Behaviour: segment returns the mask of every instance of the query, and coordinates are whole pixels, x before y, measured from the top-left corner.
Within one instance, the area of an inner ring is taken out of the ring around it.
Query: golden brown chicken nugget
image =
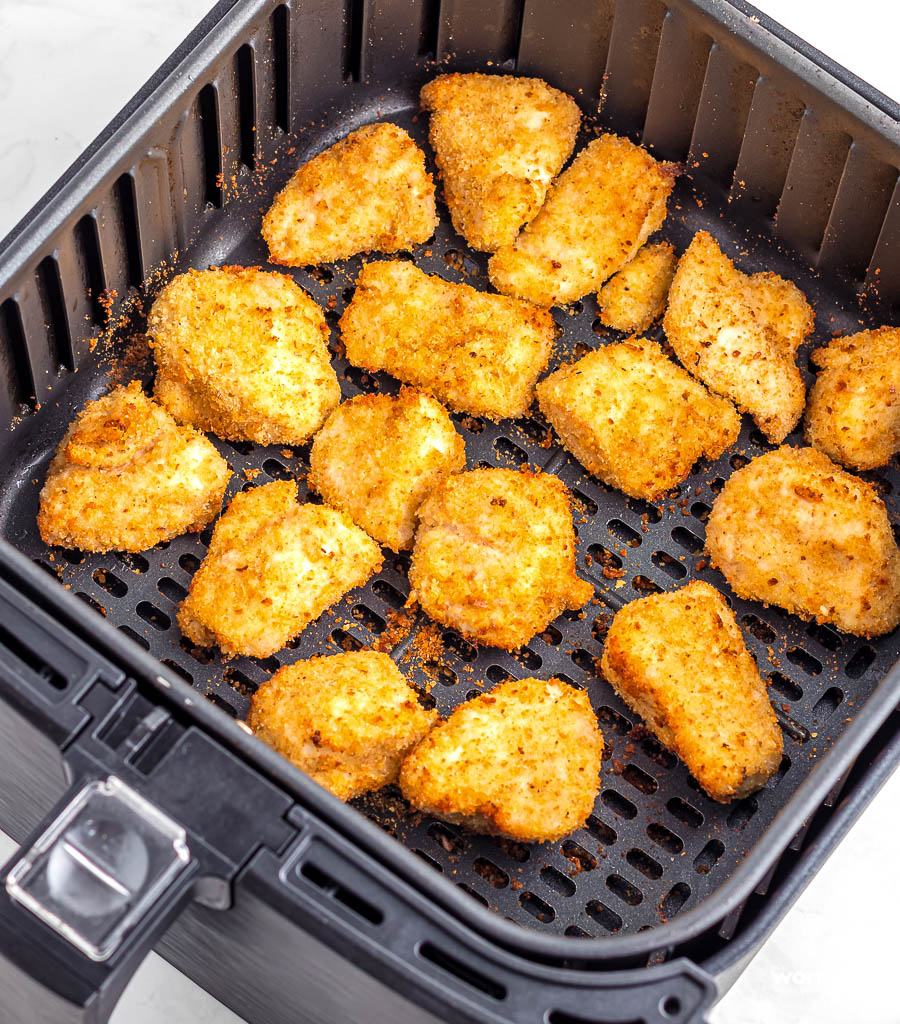
[[[813,352],[812,359],[821,370],[810,392],[806,413],[806,440],[833,459],[857,470],[866,470],[886,465],[894,453],[900,450],[900,327],[884,327],[836,339]]]
[[[322,494],[329,504],[344,511],[375,539],[395,551],[412,547],[418,508],[440,480],[465,468],[465,445],[444,407],[431,396],[404,386],[398,395],[364,394],[348,400],[333,411],[312,444],[308,485]]]
[[[369,650],[304,660],[281,668],[259,688],[252,699],[248,722],[255,734],[341,800],[348,800],[396,781],[402,759],[431,729],[440,716],[420,706],[415,692],[388,655]]]
[[[437,224],[433,178],[425,169],[425,156],[405,131],[392,123],[378,123],[362,127],[300,166],[263,218],[262,233],[270,251],[270,262],[290,266],[304,266],[346,259],[358,253],[371,251],[396,252],[429,240]]]
[[[479,292],[466,284],[454,284],[424,273],[406,261],[382,261],[366,264],[360,273],[354,298],[339,321],[348,361],[370,371],[385,370],[405,382],[426,389],[456,411],[496,418],[524,416],[534,399],[534,384],[549,362],[557,329],[550,313],[528,303],[489,293]]]
[[[712,394],[666,356],[658,344],[648,339],[633,338],[621,343],[604,346],[570,365],[563,366],[537,385],[539,406],[566,446],[593,475],[634,497],[653,500],[685,479],[699,457],[716,458],[737,441],[741,421],[730,401]]]
[[[414,808],[479,832],[503,835],[525,842],[554,841],[582,827],[592,809],[599,790],[603,738],[586,693],[553,678],[547,681],[530,678],[508,681],[456,708],[450,717],[433,729],[402,763],[399,780],[402,791]]]
[[[292,481],[278,481],[238,493],[216,524],[207,554],[192,580],[189,593],[179,608],[178,621],[184,634],[195,643],[205,646],[217,644],[226,656],[241,655],[264,658],[276,652],[352,588],[362,585],[383,564],[379,547],[343,513],[324,506],[297,503],[297,484]]]
[[[644,244],[632,259],[599,290],[597,297],[601,322],[610,328],[631,333],[645,332],[665,311],[668,293],[678,261],[671,243]]]
[[[409,576],[414,600],[434,619],[478,642],[513,650],[526,643],[565,610],[578,610],[593,597],[593,587],[575,574],[575,539],[567,488],[555,475],[488,468],[451,476],[439,484],[419,509],[419,521]]]
[[[262,443],[301,444],[322,425],[326,416],[340,401],[340,387],[327,350],[328,328],[320,307],[286,275],[243,267],[224,267],[201,271],[191,270],[175,278],[156,298],[147,323],[158,368],[155,396],[178,419],[231,440],[247,440]]]
[[[232,470],[207,439],[193,428],[180,425],[144,393],[139,382],[133,381],[86,405],[66,432],[51,463],[40,497],[38,524],[43,542],[95,552],[114,550],[138,552],[186,532],[201,530],[218,515]]]
[[[679,262],[670,291],[663,325],[669,342],[684,366],[713,390],[733,400],[742,411],[750,412],[760,429],[772,441],[779,444],[796,425],[804,408],[805,386],[795,360],[795,350],[813,327],[813,313],[801,292],[791,283],[771,274],[746,275],[738,271],[708,232],[698,232]]]
[[[582,116],[573,98],[536,78],[459,73],[440,76],[421,88],[421,106],[431,111],[430,139],[443,180],[445,198],[455,228],[474,249],[491,252],[513,242],[521,226],[531,220],[542,206],[549,186],[572,153]]]
[[[834,464],[826,455],[812,448],[795,449],[786,446],[756,458],[730,478],[715,500],[707,525],[707,544],[713,564],[720,569],[738,596],[766,601],[821,623],[828,622],[849,633],[872,636],[890,632],[900,621],[900,555],[884,504],[870,485]]]
[[[616,135],[604,135],[587,145],[551,187],[545,205],[511,244],[499,248],[489,261],[490,281],[499,291],[544,306],[575,301],[598,288],[631,260],[648,237],[661,226],[666,214],[666,204],[675,179],[671,166],[658,163],[643,149]]]
[[[755,662],[746,647],[741,631],[723,596],[705,582],[694,581],[676,591],[634,600],[617,612],[607,634],[601,665],[605,677],[625,702],[639,714],[657,738],[677,754],[710,797],[723,803],[758,790],[780,766],[783,750],[782,735]]]

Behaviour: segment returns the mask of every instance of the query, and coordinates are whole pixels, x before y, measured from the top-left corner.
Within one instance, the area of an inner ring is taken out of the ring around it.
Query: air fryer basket
[[[635,501],[591,478],[559,445],[539,415],[510,423],[454,415],[472,466],[534,466],[559,475],[574,493],[580,574],[595,583],[596,601],[581,613],[564,615],[519,652],[480,648],[418,616],[404,624],[408,556],[388,556],[382,573],[327,612],[285,650],[268,659],[224,659],[181,638],[174,613],[209,542],[209,533],[181,537],[141,555],[90,555],[43,546],[34,522],[47,461],[75,411],[115,382],[153,376],[142,331],[148,300],[173,272],[229,263],[264,266],[268,254],[259,233],[261,213],[298,163],[362,124],[388,119],[406,128],[427,152],[427,119],[417,114],[417,88],[440,70],[469,69],[536,74],[575,94],[587,115],[579,146],[601,129],[622,132],[684,166],[662,234],[682,252],[697,229],[709,229],[746,271],[773,270],[796,281],[816,307],[816,330],[798,359],[809,383],[808,352],[835,334],[893,321],[900,298],[900,195],[897,191],[900,133],[891,101],[833,79],[732,5],[694,0],[578,3],[498,2],[348,3],[342,19],[325,4],[254,2],[221,5],[182,59],[194,73],[161,75],[97,151],[7,241],[0,265],[0,349],[8,390],[0,396],[12,424],[0,474],[0,535],[98,613],[163,665],[162,680],[183,680],[229,715],[243,718],[255,687],[279,666],[310,655],[373,646],[389,651],[429,703],[445,714],[468,697],[512,676],[558,676],[588,690],[607,740],[602,791],[586,828],[558,843],[531,846],[475,835],[412,813],[391,789],[356,802],[356,809],[418,855],[418,866],[352,811],[337,806],[284,763],[276,771],[305,802],[410,879],[480,931],[545,962],[625,966],[664,963],[675,955],[718,956],[736,934],[747,895],[789,875],[776,859],[791,839],[797,852],[816,807],[835,804],[855,757],[898,700],[898,635],[864,641],[734,596],[704,556],[704,521],[729,473],[770,447],[746,416],[738,445],[716,462],[700,462],[686,482],[657,504]],[[696,579],[708,580],[727,595],[768,685],[786,743],[780,771],[761,792],[725,807],[708,799],[678,760],[649,736],[595,670],[611,615],[627,601]],[[336,326],[363,261],[288,271],[327,310],[334,360],[345,396],[397,387],[387,376],[365,374],[344,360]],[[309,449],[213,441],[236,472],[229,493],[275,479],[298,479],[303,499]],[[436,237],[410,255],[417,266],[448,279],[487,288],[486,258],[467,249],[443,207]],[[553,312],[562,331],[552,367],[619,336],[599,324],[594,296]],[[869,474],[896,525],[900,469],[896,457],[888,469]],[[242,750],[272,770],[273,756],[241,737]],[[465,896],[427,878],[430,867]]]

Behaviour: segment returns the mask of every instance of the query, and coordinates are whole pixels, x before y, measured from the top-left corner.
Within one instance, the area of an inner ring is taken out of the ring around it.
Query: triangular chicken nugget
[[[474,249],[490,252],[513,242],[520,228],[533,219],[543,203],[550,184],[572,152],[582,116],[573,98],[538,79],[473,73],[443,75],[425,85],[419,94],[423,107],[431,111],[430,139],[443,179],[445,197],[455,228]]]
[[[555,679],[529,679],[507,681],[490,692],[462,704],[412,751],[402,765],[399,782],[404,795],[416,809],[480,832],[504,835],[525,842],[554,841],[580,828],[590,814],[599,790],[603,739],[586,693]]]
[[[145,395],[139,382],[135,381],[87,404],[71,424],[52,461],[40,496],[39,529],[44,542],[91,551],[143,551],[188,531],[201,531],[219,512],[231,471],[210,441],[191,427],[179,426],[171,415]]]
[[[572,302],[595,290],[633,258],[646,239],[661,226],[666,214],[666,203],[675,181],[672,166],[656,162],[647,151],[616,135],[604,135],[587,145],[552,186],[543,208],[512,242],[498,249],[489,262],[490,281],[500,292],[522,298],[542,306]]]
[[[410,248],[431,238],[437,223],[433,180],[425,168],[424,155],[405,131],[392,123],[378,123],[359,129],[302,165],[279,194],[263,219],[262,234],[269,247],[271,262],[287,266],[306,266],[348,258],[358,253],[372,251],[393,252]]]
[[[738,271],[708,232],[698,232],[679,262],[669,293],[664,325],[668,341],[685,367],[713,390],[733,400],[741,410],[749,412],[765,435],[774,443],[780,443],[798,422],[804,407],[805,387],[795,360],[796,349],[813,327],[813,314],[803,294],[794,284],[770,273],[749,276]]]

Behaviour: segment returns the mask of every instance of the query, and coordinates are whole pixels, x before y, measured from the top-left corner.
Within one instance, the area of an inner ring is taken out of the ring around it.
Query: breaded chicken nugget
[[[148,328],[158,367],[155,396],[180,422],[186,422],[230,440],[248,440],[260,443],[300,444],[321,426],[328,413],[340,402],[340,388],[327,351],[328,328],[320,307],[286,275],[243,267],[223,267],[200,272],[192,270],[175,278],[157,297],[149,315]]]
[[[659,740],[678,755],[711,798],[723,803],[758,790],[780,766],[783,749],[782,735],[755,662],[746,648],[740,628],[722,595],[705,582],[694,581],[677,590],[632,601],[615,614],[606,639],[601,664],[604,676],[626,703],[636,711]]]
[[[387,654],[361,651],[301,661],[279,669],[253,696],[247,721],[256,735],[343,801],[396,782],[402,759],[431,729],[439,717],[436,711],[425,710],[419,703],[415,692]]]
[[[682,364],[713,390],[732,399],[742,411],[750,412],[762,432],[772,441],[779,444],[795,426],[802,414],[806,390],[795,360],[796,349],[813,327],[813,313],[801,291],[794,284],[768,272],[750,277],[738,271],[708,232],[698,232],[679,262],[670,290],[664,325],[667,337]]]
[[[643,149],[616,135],[604,135],[590,143],[551,187],[546,202],[533,221],[522,230],[514,242],[497,250],[488,263],[491,283],[504,294],[517,296],[542,306],[572,302],[595,290],[632,259],[645,240],[661,226],[666,214],[666,204],[675,179],[671,166],[658,163]]]
[[[640,333],[647,330],[665,311],[668,293],[678,261],[671,243],[644,244],[631,261],[601,288],[597,296],[601,322],[611,328],[632,333]]]
[[[707,544],[713,564],[720,569],[738,596],[766,601],[821,623],[828,622],[849,633],[872,636],[890,632],[900,621],[900,555],[884,505],[870,485],[837,466],[816,449],[784,447],[756,458],[730,478],[714,502],[707,526]]]
[[[138,552],[189,531],[201,531],[218,513],[232,472],[211,443],[195,429],[179,426],[166,411],[146,396],[137,380],[94,401],[88,402],[69,427],[51,463],[40,497],[38,524],[43,542],[95,552],[114,550]]]
[[[883,327],[836,339],[813,352],[812,359],[822,370],[810,392],[806,413],[805,433],[808,442],[834,459],[859,471],[886,465],[891,456],[900,449],[900,327]]]
[[[540,408],[571,452],[594,476],[634,497],[654,500],[686,478],[698,457],[716,458],[737,441],[741,420],[729,400],[711,394],[680,367],[666,357],[659,345],[648,339],[634,338],[593,351],[575,363],[562,367],[536,386]]]
[[[396,252],[429,240],[437,224],[433,178],[426,170],[424,155],[405,131],[392,123],[376,123],[357,130],[301,166],[278,195],[263,219],[262,234],[270,250],[270,262],[290,266],[312,265],[348,258],[358,253],[371,251]]]
[[[240,654],[264,658],[281,649],[307,625],[351,589],[362,584],[383,564],[379,547],[343,513],[322,506],[297,503],[297,484],[292,481],[278,481],[238,493],[216,524],[207,555],[194,576],[178,614],[179,625],[188,639],[203,646],[218,645],[226,656]]]
[[[513,242],[521,226],[531,220],[543,204],[548,188],[572,152],[582,116],[573,98],[538,79],[471,73],[442,75],[423,86],[420,95],[422,106],[432,112],[429,136],[443,180],[445,197],[455,228],[474,249],[490,252]]]
[[[398,395],[364,394],[348,400],[333,411],[312,445],[308,485],[319,492],[331,505],[344,511],[374,538],[395,551],[412,547],[418,508],[440,480],[465,468],[465,445],[444,407],[429,395],[404,386]]]
[[[496,418],[524,416],[533,401],[535,381],[548,364],[557,330],[550,312],[526,303],[427,275],[406,261],[378,261],[362,267],[355,295],[339,321],[348,361],[371,371],[385,370],[407,383],[427,389],[456,411]]]
[[[593,597],[593,587],[575,574],[575,538],[566,486],[555,475],[488,468],[451,476],[439,484],[419,509],[419,520],[409,577],[412,589],[411,597],[436,621],[456,629],[475,641],[511,650],[522,646],[564,610],[578,610]]]
[[[547,681],[530,678],[508,681],[456,708],[450,717],[435,728],[403,761],[399,781],[404,795],[416,809],[479,832],[503,835],[525,842],[555,841],[582,827],[592,809],[599,790],[603,738],[586,693],[553,678]]]

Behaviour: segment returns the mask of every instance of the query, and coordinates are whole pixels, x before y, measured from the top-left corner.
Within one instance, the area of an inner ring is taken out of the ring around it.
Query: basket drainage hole
[[[700,874],[705,874],[709,872],[716,862],[720,859],[724,852],[724,844],[718,840],[714,839],[709,841],[695,858],[693,864],[695,871]]]
[[[494,444],[495,451],[497,455],[498,459],[511,463],[517,466],[524,465],[528,459],[526,452],[524,451],[507,438],[501,437]]]
[[[396,588],[386,581],[378,579],[372,585],[372,591],[381,601],[395,609],[399,609],[404,606],[406,599]]]
[[[674,996],[669,996],[660,1001],[660,1013],[665,1017],[672,1018],[677,1016],[681,1013],[682,1007],[681,1003],[678,997]]]
[[[779,694],[791,701],[799,701],[803,694],[803,691],[801,687],[783,674],[776,672],[772,672],[768,678],[769,686]]]
[[[683,823],[691,827],[698,828],[704,823],[704,817],[701,812],[685,801],[680,798],[674,797],[668,801],[666,806],[670,813]]]
[[[588,903],[585,909],[587,914],[595,921],[608,932],[613,933],[617,932],[621,927],[623,922],[621,917],[616,913],[598,900],[593,900]]]
[[[128,552],[115,552],[116,559],[124,566],[134,572],[141,574],[146,573],[149,569],[149,562],[140,555]]]
[[[485,858],[480,857],[473,860],[473,868],[477,874],[495,888],[500,889],[507,887],[509,883],[509,876],[497,865]]]
[[[328,639],[346,652],[353,652],[361,650],[363,646],[362,642],[343,629],[334,629]]]
[[[657,845],[668,852],[676,855],[680,854],[684,847],[683,841],[677,835],[660,823],[651,823],[646,830],[647,836]]]
[[[168,577],[161,577],[157,583],[157,588],[162,595],[177,605],[187,596],[187,590],[174,580]]]
[[[661,900],[659,909],[661,920],[666,921],[670,919],[680,911],[691,895],[691,889],[685,882],[677,882]]]
[[[820,723],[825,722],[834,712],[842,702],[844,698],[844,693],[839,687],[830,687],[819,699],[814,706],[813,711],[813,717]]]
[[[611,874],[606,880],[606,885],[608,889],[629,906],[638,906],[643,900],[643,893],[634,885],[618,874]]]
[[[805,672],[810,675],[819,675],[822,670],[822,663],[800,647],[794,647],[789,649],[785,652],[788,660],[799,667]]]
[[[548,904],[533,893],[527,891],[520,894],[519,898],[519,902],[523,909],[535,918],[542,923],[550,923],[555,920],[556,914],[554,909]]]
[[[629,547],[636,548],[640,546],[642,542],[641,536],[633,529],[619,519],[613,519],[608,522],[607,527],[610,533]]]
[[[379,635],[386,629],[386,622],[380,616],[363,604],[357,604],[352,609],[351,614],[374,634]]]
[[[218,694],[214,692],[210,692],[205,695],[209,701],[217,706],[233,718],[237,718],[238,714],[235,708],[227,701]]]
[[[192,575],[197,571],[201,564],[201,559],[192,553],[186,552],[179,557],[179,565],[184,571]]]
[[[663,873],[663,868],[658,862],[643,851],[637,848],[632,848],[626,855],[626,861],[648,878],[652,880],[660,878]]]
[[[660,568],[671,578],[677,580],[684,578],[687,574],[687,569],[682,563],[664,551],[655,551],[651,557],[653,564]]]
[[[92,574],[93,580],[101,587],[114,597],[120,598],[126,595],[128,590],[127,585],[109,570],[101,568],[97,568]]]
[[[849,678],[854,679],[860,678],[871,666],[875,660],[876,656],[875,650],[870,645],[864,645],[859,648],[846,665],[845,673]]]
[[[549,865],[541,869],[540,876],[545,884],[559,894],[570,898],[576,891],[576,885],[565,875]]]
[[[145,650],[149,650],[150,645],[148,641],[128,626],[123,624],[117,627],[121,632]]]
[[[613,789],[606,789],[601,794],[601,800],[616,814],[623,819],[630,820],[636,817],[637,813],[636,806]]]
[[[571,875],[577,875],[584,871],[589,871],[594,870],[597,866],[597,859],[580,845],[572,840],[566,840],[561,847],[562,855],[573,865],[573,870],[568,873]]]
[[[584,515],[593,517],[598,513],[599,507],[596,502],[580,491],[574,488],[570,488],[570,493],[575,510]]]

